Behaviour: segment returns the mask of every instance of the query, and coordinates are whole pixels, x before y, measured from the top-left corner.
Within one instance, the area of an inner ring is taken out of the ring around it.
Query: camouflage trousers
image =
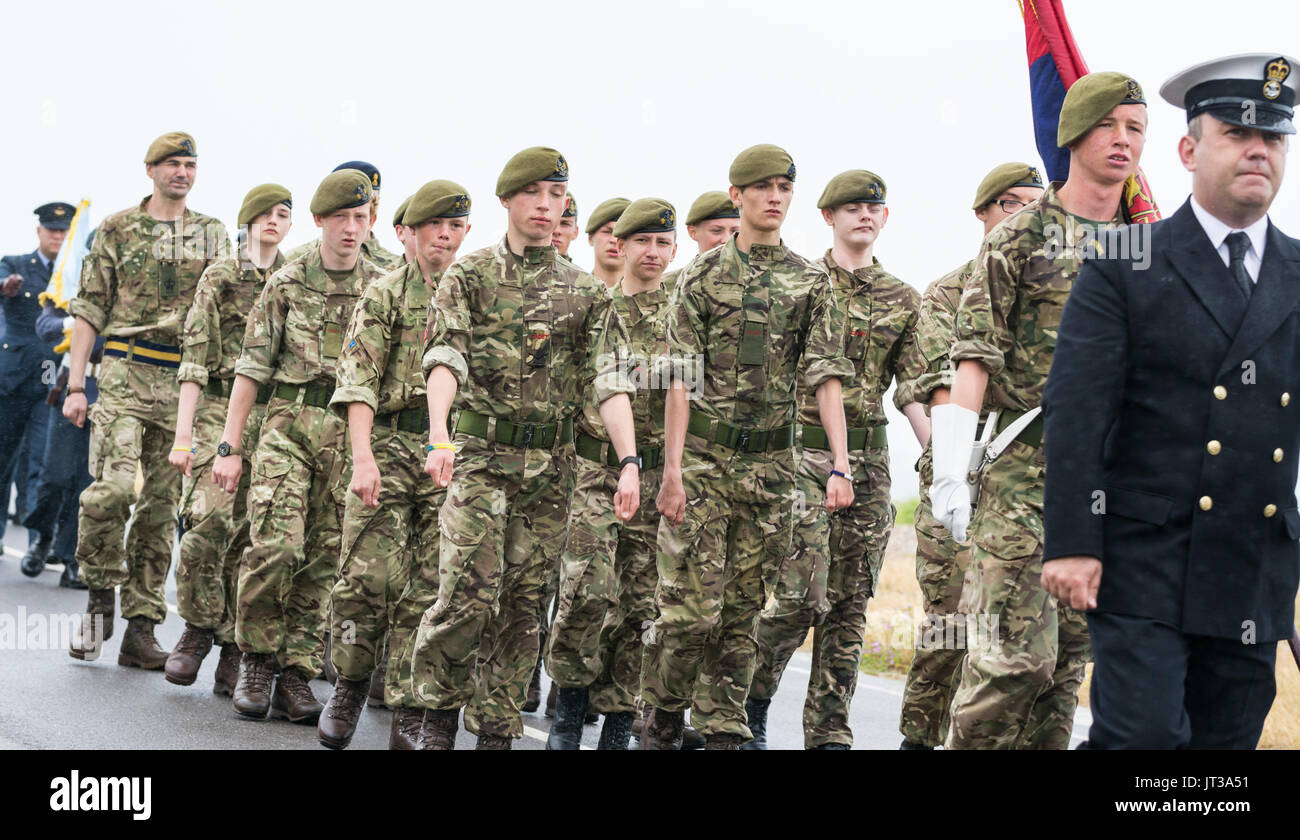
[[[749,694],[757,699],[773,698],[791,656],[813,629],[812,661],[803,715],[805,748],[831,743],[852,745],[849,711],[856,685],[862,651],[868,601],[873,594],[896,513],[891,503],[888,446],[850,453],[855,495],[853,506],[831,514],[825,508],[825,485],[834,461],[830,451],[806,449],[801,454],[796,481],[801,512],[795,519],[791,554],[781,570],[773,600],[766,605],[758,621],[758,654]],[[817,605],[823,591],[828,611],[819,615]]]
[[[546,583],[562,546],[569,499],[558,493],[562,454],[492,443],[462,433],[455,436],[458,454],[453,478],[439,516],[440,543],[438,597],[421,619],[413,647],[411,671],[416,705],[433,709],[465,708],[466,729],[474,733],[514,738],[523,736],[520,712],[537,658],[540,605]]]
[[[681,468],[687,504],[682,522],[675,528],[661,520],[658,534],[656,607],[659,613],[646,640],[641,675],[641,694],[645,704],[673,711],[690,708],[692,725],[705,735],[728,733],[751,739],[744,708],[754,670],[756,654],[755,627],[759,613],[790,549],[796,456],[792,450],[756,454],[738,453],[688,435]]]
[[[274,397],[269,401],[253,466],[248,503],[250,546],[243,556],[239,572],[236,639],[243,652],[275,654],[279,668],[296,667],[310,678],[321,670],[328,601],[339,563],[342,524],[350,463],[346,423],[331,411]]]
[[[589,687],[589,708],[598,713],[634,712],[639,693],[643,634],[655,617],[654,592],[657,581],[656,560],[657,531],[660,517],[655,505],[662,472],[657,469],[640,475],[640,510],[625,524],[613,512],[620,469],[580,458],[577,463],[577,482],[570,509],[556,613],[546,653],[546,670],[561,687]]]
[[[121,588],[121,617],[143,616],[154,622],[164,621],[167,611],[164,589],[171,562],[176,523],[176,507],[181,487],[180,476],[167,460],[174,441],[177,392],[174,370],[110,356],[104,360],[99,379],[100,397],[89,409],[90,431],[89,466],[93,481],[80,497],[76,556],[84,582],[92,589]],[[138,498],[135,489],[137,466],[144,475]]]
[[[899,731],[909,742],[931,746],[942,745],[948,733],[952,696],[965,649],[966,616],[959,611],[965,577],[970,564],[970,549],[952,540],[951,533],[933,517],[929,496],[932,473],[931,449],[927,445],[918,464],[920,475],[920,500],[915,510],[916,554],[916,576],[923,598],[925,617],[919,629],[918,641],[907,677]]]
[[[558,554],[541,601],[539,615],[539,640],[538,669],[544,661],[551,627],[558,607],[557,599],[560,585],[561,566]],[[578,460],[573,443],[561,445],[560,452],[562,458],[560,462],[561,482],[559,492],[563,493],[565,498],[572,499],[577,478],[576,472]],[[566,522],[566,540],[568,522]]]
[[[414,636],[421,617],[436,599],[439,538],[437,513],[446,493],[424,471],[426,433],[399,431],[376,424],[372,434],[372,448],[382,481],[377,508],[367,507],[354,493],[348,492],[344,517],[340,571],[331,594],[332,628],[332,662],[340,675],[351,680],[364,680],[371,674],[387,643],[385,698],[388,705],[414,705],[410,682],[410,660]]]
[[[264,414],[264,406],[254,405],[247,420],[240,450],[243,455],[243,472],[236,494],[225,493],[211,478],[216,449],[224,430],[228,400],[205,393],[196,411],[193,426],[194,459],[189,477],[183,477],[180,516],[182,530],[176,574],[178,612],[185,621],[197,627],[214,630],[217,644],[226,644],[234,641],[238,569],[243,553],[249,545],[246,504],[251,475],[251,466]]]
[[[981,476],[980,499],[969,529],[974,543],[970,576],[959,611],[973,617],[978,627],[997,628],[997,632],[967,633],[968,650],[953,699],[947,748],[1010,748],[1068,749],[1079,688],[1092,655],[1084,614],[1059,603],[1042,587],[1042,515],[1044,458],[1042,450],[1016,441]]]

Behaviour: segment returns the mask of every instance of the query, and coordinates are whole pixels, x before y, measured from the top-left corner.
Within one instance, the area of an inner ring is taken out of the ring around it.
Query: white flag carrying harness
[[[981,438],[972,448],[970,466],[967,476],[967,482],[970,487],[972,507],[978,502],[979,486],[979,474],[986,466],[996,461],[1010,444],[1042,413],[1042,406],[1036,406],[1011,422],[1000,434],[993,438],[993,431],[996,427],[998,411],[990,411],[985,422]]]

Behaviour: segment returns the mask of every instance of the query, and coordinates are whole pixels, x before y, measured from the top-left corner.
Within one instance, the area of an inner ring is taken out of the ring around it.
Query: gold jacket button
[[[1277,510],[1277,506],[1273,504],[1269,504],[1264,507],[1263,511],[1263,515],[1267,518],[1271,518],[1276,514]]]
[[[1291,398],[1289,392],[1283,392],[1280,398],[1280,404],[1284,407],[1288,406]]]
[[[1274,450],[1273,454],[1273,458],[1274,462],[1278,463],[1282,462],[1284,457],[1284,453],[1282,449],[1279,448]]]
[[[1221,443],[1217,440],[1210,440],[1206,446],[1207,452],[1211,455],[1218,455],[1221,451]]]
[[[1208,496],[1202,496],[1199,500],[1199,506],[1201,510],[1208,511],[1212,508],[1213,502],[1212,498]]]
[[[1223,385],[1214,386],[1213,393],[1216,399],[1223,400],[1227,398],[1227,390]]]

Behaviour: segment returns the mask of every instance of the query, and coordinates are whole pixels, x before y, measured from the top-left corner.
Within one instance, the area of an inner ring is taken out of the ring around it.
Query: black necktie
[[[1253,289],[1253,284],[1246,269],[1244,259],[1249,246],[1249,240],[1245,232],[1230,233],[1225,239],[1229,250],[1229,271],[1246,300],[1250,299]]]

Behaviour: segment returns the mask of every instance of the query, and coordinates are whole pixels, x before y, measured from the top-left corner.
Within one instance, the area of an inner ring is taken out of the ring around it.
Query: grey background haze
[[[6,5],[3,55],[4,148],[10,186],[0,209],[3,252],[26,252],[35,246],[33,208],[47,201],[91,198],[93,221],[138,201],[151,189],[140,161],[151,139],[168,130],[186,130],[196,137],[201,162],[189,206],[232,224],[242,196],[254,184],[273,180],[291,188],[298,208],[286,248],[316,236],[307,206],[317,182],[341,161],[360,158],[378,165],[384,177],[377,235],[388,249],[399,247],[388,223],[397,204],[427,180],[447,177],[466,186],[476,202],[463,252],[492,243],[503,231],[505,214],[491,193],[508,156],[529,145],[554,145],[567,157],[581,217],[611,195],[667,197],[682,213],[704,189],[725,189],[728,165],[738,150],[762,141],[788,148],[799,167],[795,196],[783,235],[804,256],[819,257],[831,241],[814,203],[829,177],[848,168],[869,168],[885,177],[891,215],[875,251],[886,268],[919,290],[975,254],[982,230],[969,209],[977,181],[994,165],[1013,159],[1040,165],[1032,133],[1023,25],[1014,0],[939,3],[711,2],[428,3],[71,2]],[[1141,3],[1095,0],[1065,4],[1076,39],[1091,70],[1123,70],[1141,81],[1150,103],[1150,127],[1142,164],[1166,216],[1183,203],[1191,182],[1175,155],[1185,116],[1158,98],[1159,84],[1186,65],[1237,52],[1296,51],[1300,11],[1294,4]],[[915,495],[917,445],[904,420],[890,407],[895,498]],[[1300,194],[1291,175],[1270,215],[1284,231],[1300,235]],[[581,235],[570,256],[590,268],[592,252]],[[696,251],[682,228],[677,266]]]

